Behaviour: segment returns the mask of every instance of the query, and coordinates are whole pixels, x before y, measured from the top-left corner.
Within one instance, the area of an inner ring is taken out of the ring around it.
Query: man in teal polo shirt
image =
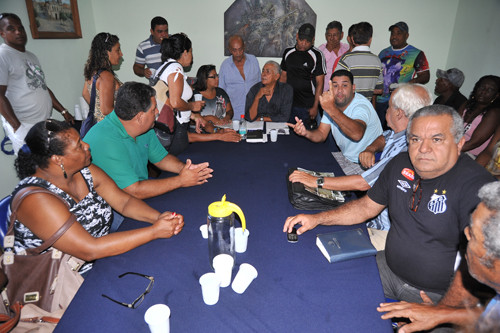
[[[126,82],[119,90],[116,97],[115,110],[94,126],[87,134],[84,139],[90,146],[93,163],[105,171],[116,183],[123,190],[141,199],[153,197],[181,187],[186,187],[203,184],[211,177],[212,169],[208,168],[208,163],[194,164],[188,159],[185,164],[176,157],[168,153],[159,142],[152,128],[158,113],[154,89],[144,84],[136,82]],[[177,176],[159,179],[148,179],[147,162],[149,161],[162,170],[177,173]]]

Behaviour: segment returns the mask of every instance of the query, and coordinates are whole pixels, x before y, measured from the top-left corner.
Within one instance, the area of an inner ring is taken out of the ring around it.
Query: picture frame
[[[30,23],[30,28],[33,39],[71,39],[82,38],[82,34],[81,29],[78,9],[77,0],[26,0],[26,4]]]

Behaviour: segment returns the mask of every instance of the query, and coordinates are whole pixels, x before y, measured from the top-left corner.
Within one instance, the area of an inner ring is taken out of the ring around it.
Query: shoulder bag
[[[51,247],[72,225],[77,220],[73,213],[58,231],[36,248],[27,249],[25,254],[15,254],[13,249],[14,243],[14,225],[17,215],[17,210],[24,198],[31,194],[38,193],[45,193],[53,195],[68,205],[61,197],[41,187],[31,186],[19,190],[12,199],[12,211],[9,222],[9,228],[4,241],[4,253],[1,257],[0,264],[8,279],[7,285],[2,293],[3,301],[7,308],[11,305],[16,306],[19,302],[23,307],[19,321],[28,323],[37,322],[49,322],[54,327],[71,301],[83,282],[83,278],[78,272],[84,261],[64,253]],[[44,314],[34,318],[32,313],[39,313]]]
[[[89,112],[87,117],[82,123],[80,130],[80,137],[83,138],[92,127],[96,124],[95,113],[96,88],[96,82],[100,75],[100,73],[104,70],[102,69],[101,69],[97,71],[97,73],[93,76],[92,83],[90,101],[89,108]]]

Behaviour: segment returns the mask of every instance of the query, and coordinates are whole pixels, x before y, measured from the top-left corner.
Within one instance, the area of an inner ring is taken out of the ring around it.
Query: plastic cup
[[[200,94],[194,94],[194,100],[197,101],[202,101],[202,95]]]
[[[243,253],[246,251],[247,247],[249,234],[249,229],[245,229],[244,233],[242,228],[236,228],[234,234],[235,232],[235,251],[238,253]]]
[[[144,319],[148,325],[151,333],[169,333],[170,331],[169,317],[171,312],[169,307],[164,304],[157,304],[150,307],[146,312],[144,316]]]
[[[238,131],[239,129],[239,120],[233,120],[232,122],[233,130]]]
[[[200,229],[201,234],[204,239],[208,239],[208,228],[207,224],[202,224],[204,225],[201,225],[199,229]]]
[[[220,254],[215,256],[213,260],[213,266],[215,273],[219,279],[220,283],[220,287],[228,287],[231,282],[232,273],[232,269],[234,265],[234,259],[231,255],[227,254]]]
[[[243,294],[253,280],[258,276],[257,270],[251,265],[247,263],[241,264],[238,272],[231,286],[234,291],[239,294]]]
[[[220,281],[215,273],[210,272],[205,274],[200,277],[199,282],[201,286],[202,290],[203,299],[206,305],[213,305],[217,303],[219,298],[219,291]]]
[[[278,134],[276,129],[272,129],[271,128],[270,133],[271,142],[276,142],[278,137]]]

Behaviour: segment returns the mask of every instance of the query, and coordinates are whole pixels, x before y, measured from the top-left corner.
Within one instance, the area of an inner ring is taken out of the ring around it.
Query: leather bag
[[[17,210],[24,198],[31,194],[38,193],[45,193],[53,195],[68,205],[60,196],[36,185],[23,188],[16,193],[12,202],[12,211],[9,222],[9,228],[4,241],[4,253],[1,258],[0,264],[8,279],[7,287],[2,295],[7,306],[19,303],[23,305],[30,304],[26,311],[21,310],[21,321],[33,322],[30,312],[25,314],[29,308],[33,312],[43,312],[45,317],[52,318],[51,322],[57,321],[69,304],[83,282],[83,278],[78,272],[84,261],[71,256],[51,247],[77,219],[73,213],[58,231],[38,247],[26,250],[26,254],[14,254],[13,248],[14,236],[14,225],[17,215]]]

